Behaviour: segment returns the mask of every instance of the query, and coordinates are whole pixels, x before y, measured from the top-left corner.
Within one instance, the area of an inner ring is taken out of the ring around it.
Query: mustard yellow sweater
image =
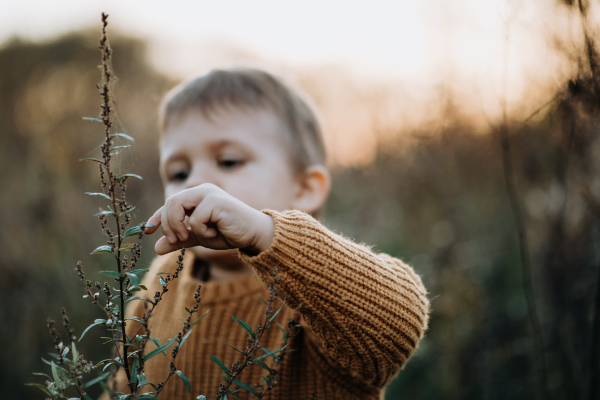
[[[309,215],[295,210],[280,212],[265,210],[274,220],[275,238],[269,249],[255,256],[239,253],[239,257],[253,269],[254,274],[229,282],[202,282],[192,276],[194,257],[191,251],[184,256],[184,268],[179,278],[172,282],[149,323],[151,334],[163,343],[177,334],[182,328],[181,318],[187,318],[185,307],[193,307],[196,288],[202,283],[200,315],[210,308],[208,316],[196,326],[176,359],[176,367],[187,375],[192,385],[192,393],[188,394],[182,381],[174,374],[159,397],[166,400],[194,399],[201,393],[214,400],[223,373],[210,359],[211,354],[220,358],[228,366],[244,357],[218,340],[219,339],[243,349],[246,345],[247,333],[230,317],[235,316],[246,320],[253,328],[264,319],[265,306],[257,297],[268,298],[266,287],[271,279],[274,267],[278,269],[280,297],[286,297],[286,306],[275,319],[285,326],[289,318],[295,318],[302,326],[300,334],[291,340],[288,347],[296,350],[286,355],[280,370],[280,381],[267,398],[309,400],[313,391],[319,400],[381,399],[385,386],[406,363],[417,346],[427,326],[429,305],[421,280],[407,264],[386,254],[375,254],[367,247],[352,242],[330,231]],[[151,294],[161,290],[156,273],[161,272],[174,272],[179,252],[156,258],[144,282]],[[147,362],[145,368],[147,381],[157,383],[164,381],[168,374],[171,358],[169,349],[166,356],[158,355]],[[262,336],[261,345],[272,350],[281,348],[282,333],[275,325]],[[263,383],[260,377],[267,372],[255,363],[237,378],[246,384]],[[140,316],[145,312],[142,301],[134,301],[126,311],[128,316]],[[127,394],[125,373],[118,374],[118,389]],[[130,335],[139,328],[139,323],[130,321],[126,329]],[[237,394],[241,399],[249,399],[249,394],[243,390]],[[154,349],[154,344],[149,344],[148,351]]]

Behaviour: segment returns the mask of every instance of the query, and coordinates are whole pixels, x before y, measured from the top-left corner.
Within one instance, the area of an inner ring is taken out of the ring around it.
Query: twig
[[[534,344],[534,358],[537,364],[542,388],[542,398],[551,399],[547,386],[546,365],[542,332],[538,315],[532,279],[532,273],[528,258],[528,248],[524,221],[516,193],[512,160],[512,154],[508,129],[507,98],[508,68],[510,33],[510,24],[507,23],[503,75],[503,83],[504,97],[501,102],[503,119],[500,132],[501,149],[504,175],[508,198],[512,211],[517,232],[519,254],[529,317]],[[552,101],[541,107],[525,120],[523,127],[530,119]]]

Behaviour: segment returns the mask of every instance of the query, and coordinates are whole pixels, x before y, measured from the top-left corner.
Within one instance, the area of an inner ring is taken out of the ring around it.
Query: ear
[[[299,184],[297,192],[292,203],[292,208],[311,213],[317,210],[323,206],[328,196],[331,186],[331,178],[328,169],[322,165],[311,165],[299,178]]]

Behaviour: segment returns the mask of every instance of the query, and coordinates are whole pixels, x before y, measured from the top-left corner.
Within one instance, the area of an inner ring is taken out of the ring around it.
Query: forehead
[[[230,107],[217,109],[208,116],[198,111],[190,111],[185,113],[170,124],[166,129],[160,141],[161,161],[164,161],[174,153],[184,150],[193,151],[209,150],[217,144],[228,144],[246,146],[251,148],[266,147],[272,150],[279,147],[279,151],[283,151],[285,146],[289,146],[290,138],[290,133],[279,117],[273,112],[266,109],[243,109]]]

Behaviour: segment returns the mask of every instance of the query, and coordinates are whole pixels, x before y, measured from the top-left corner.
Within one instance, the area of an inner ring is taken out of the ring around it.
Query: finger
[[[158,209],[146,223],[146,225],[154,225],[152,226],[146,227],[144,231],[145,234],[153,234],[158,228],[161,224],[161,215],[163,208],[164,207],[162,207]]]
[[[213,238],[217,236],[217,231],[214,226],[217,221],[212,221],[215,210],[215,202],[208,198],[207,198],[193,212],[189,219],[190,228],[194,235],[203,238]]]
[[[190,235],[190,239],[186,241],[179,241],[173,244],[169,243],[167,238],[163,236],[156,242],[155,247],[155,252],[159,255],[163,255],[180,249],[183,247],[189,248],[193,247],[198,246],[198,242],[195,239],[193,235]]]
[[[169,225],[179,241],[186,241],[189,237],[189,231],[185,225],[186,211],[194,209],[196,204],[193,197],[189,195],[191,193],[184,191],[169,199],[166,205],[167,215]]]
[[[168,216],[168,205],[171,200],[167,200],[167,203],[163,207],[161,215],[161,227],[163,234],[168,242],[172,244],[176,243],[178,238],[171,228]]]

